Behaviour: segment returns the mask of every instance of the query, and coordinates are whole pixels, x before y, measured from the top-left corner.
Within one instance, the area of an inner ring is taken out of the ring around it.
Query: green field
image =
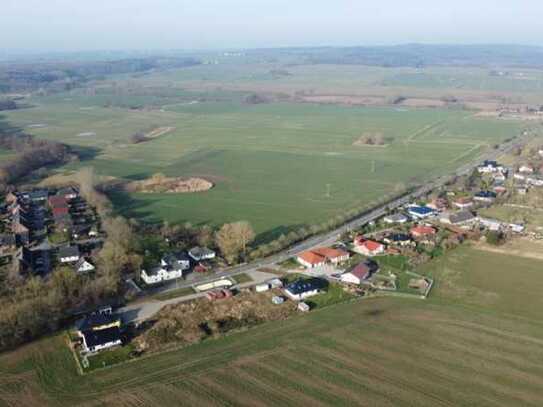
[[[473,158],[484,149],[518,133],[522,123],[488,120],[473,117],[472,113],[459,110],[355,107],[286,103],[251,105],[243,103],[241,94],[230,91],[186,91],[179,86],[193,84],[189,69],[171,73],[178,76],[174,86],[166,88],[167,74],[162,73],[156,84],[152,77],[141,79],[121,79],[96,86],[92,94],[86,89],[77,89],[68,93],[28,100],[36,107],[5,113],[8,121],[37,136],[66,142],[82,151],[84,160],[66,167],[71,170],[83,166],[93,166],[101,174],[127,179],[141,179],[158,172],[171,176],[200,176],[208,178],[217,185],[209,192],[198,194],[112,194],[113,201],[124,215],[158,221],[222,224],[229,221],[249,220],[263,240],[302,225],[321,223],[352,208],[362,206],[394,190],[400,183],[407,185],[446,172]],[[166,126],[175,127],[175,131],[148,142],[135,145],[129,143],[130,134]],[[387,146],[353,146],[353,142],[366,132],[383,134]],[[142,110],[126,108],[130,101],[154,108]],[[229,73],[223,70],[219,76],[226,84]],[[317,78],[311,76],[306,80],[315,82]]]
[[[543,367],[539,361],[543,356],[543,324],[540,319],[543,283],[543,263],[535,260],[485,253],[464,246],[421,269],[436,278],[436,287],[427,301],[395,298],[369,299],[332,306],[284,321],[265,325],[237,334],[83,376],[77,375],[73,358],[60,337],[49,338],[0,356],[0,405],[19,406],[47,405],[58,406],[85,405],[104,406],[225,405],[286,405],[503,406],[521,405],[540,406],[543,400]]]

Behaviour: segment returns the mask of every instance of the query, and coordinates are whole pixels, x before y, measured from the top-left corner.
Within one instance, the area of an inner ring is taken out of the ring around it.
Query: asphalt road
[[[475,161],[458,168],[453,174],[437,178],[407,194],[381,206],[357,218],[330,232],[312,237],[293,246],[281,252],[261,260],[226,269],[218,272],[209,277],[195,280],[189,282],[183,281],[172,282],[146,291],[149,295],[161,293],[213,281],[223,277],[230,277],[280,263],[300,253],[318,246],[325,246],[334,244],[343,233],[359,228],[386,215],[390,210],[394,210],[412,202],[434,190],[443,186],[455,176],[467,175],[484,160],[494,160],[503,154],[509,152],[521,141],[515,139],[481,156]],[[156,307],[156,303],[149,299],[149,306],[152,308]],[[146,302],[142,301],[140,305],[145,306]]]

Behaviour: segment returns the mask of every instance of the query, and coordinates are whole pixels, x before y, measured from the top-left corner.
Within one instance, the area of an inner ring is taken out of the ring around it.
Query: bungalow
[[[215,252],[207,248],[203,247],[195,247],[191,249],[190,249],[188,253],[189,256],[195,261],[210,260],[215,258],[216,254]]]
[[[391,233],[384,237],[383,241],[388,244],[399,246],[404,246],[413,245],[413,242],[411,238],[408,234],[402,233]]]
[[[343,283],[359,285],[370,278],[374,274],[379,270],[377,263],[368,261],[360,263],[356,266],[350,271],[346,273],[342,274],[340,278]]]
[[[43,189],[38,189],[40,190],[35,190],[28,193],[28,197],[31,201],[39,203],[47,200],[48,196],[49,195],[47,190]]]
[[[287,285],[284,290],[285,294],[292,300],[300,301],[304,299],[318,294],[326,287],[326,283],[324,280],[316,278],[306,280],[300,279],[293,282]]]
[[[95,266],[83,257],[81,257],[77,262],[75,266],[75,271],[78,273],[85,273],[90,272],[95,270]]]
[[[497,195],[495,192],[491,191],[481,191],[475,194],[473,199],[477,201],[491,203],[489,202],[493,202],[496,199]]]
[[[500,172],[504,170],[503,166],[499,165],[496,161],[489,160],[485,160],[483,164],[477,167],[478,172],[481,173],[492,173],[500,171]]]
[[[67,187],[65,188],[59,189],[56,194],[58,196],[64,197],[65,200],[69,201],[78,197],[79,193],[77,189],[74,187]]]
[[[421,206],[413,205],[408,208],[408,211],[409,215],[415,219],[424,219],[429,217],[433,215],[435,211],[431,208],[426,206]]]
[[[446,199],[442,198],[436,198],[426,205],[426,207],[430,208],[436,211],[441,211],[446,209],[448,205],[448,201]]]
[[[396,214],[389,215],[385,217],[383,219],[385,223],[390,224],[402,224],[407,222],[408,218],[404,215],[400,213],[394,213]]]
[[[539,177],[535,176],[531,176],[533,177],[527,177],[526,180],[527,184],[530,185],[535,186],[539,186],[537,187],[543,186],[543,179]]]
[[[469,225],[475,222],[478,219],[469,211],[465,210],[460,212],[443,214],[440,220],[441,223],[448,224],[456,226],[460,226]]]
[[[430,226],[416,226],[412,228],[411,228],[410,232],[413,237],[416,238],[425,238],[433,236],[437,233],[436,229]]]
[[[454,201],[453,204],[456,207],[460,209],[465,209],[473,206],[473,202],[471,198],[465,197],[461,197]]]
[[[487,228],[492,231],[498,231],[502,228],[502,224],[500,221],[493,219],[479,217],[479,224]]]
[[[122,344],[120,327],[121,329],[121,322],[119,318],[109,313],[96,312],[85,318],[78,328],[78,336],[82,339],[83,351],[87,353],[93,353],[102,350],[121,345]]]
[[[325,265],[328,262],[334,264],[338,264],[345,261],[349,259],[350,256],[349,253],[343,250],[325,247],[319,248],[304,252],[298,255],[297,260],[299,263],[308,268],[313,268]]]
[[[72,246],[66,246],[59,249],[58,253],[58,257],[61,263],[73,263],[77,262],[80,258],[79,247],[76,245]]]
[[[366,256],[374,256],[385,253],[385,246],[378,242],[366,239],[362,236],[357,236],[354,240],[354,251],[355,251]]]
[[[175,253],[170,253],[164,256],[161,260],[161,266],[166,268],[179,270],[182,271],[189,270],[191,262],[189,257],[183,252],[173,252]]]

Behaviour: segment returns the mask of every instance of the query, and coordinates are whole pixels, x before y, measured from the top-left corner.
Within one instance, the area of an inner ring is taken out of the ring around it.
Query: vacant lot
[[[520,124],[475,118],[468,112],[440,109],[373,108],[285,103],[249,105],[230,93],[216,92],[202,99],[181,90],[177,96],[168,91],[167,103],[161,107],[135,110],[104,102],[105,95],[90,97],[78,90],[62,96],[35,99],[36,108],[10,112],[8,118],[13,124],[23,126],[36,122],[45,123],[48,127],[27,129],[35,135],[68,143],[84,152],[84,161],[70,165],[67,169],[91,165],[101,174],[129,180],[140,180],[159,172],[171,177],[202,177],[214,183],[215,187],[206,193],[194,195],[148,194],[114,194],[113,199],[123,214],[153,221],[159,220],[221,223],[243,219],[251,222],[263,240],[300,225],[320,223],[350,208],[364,205],[394,190],[399,183],[410,184],[447,171],[473,158],[484,149],[518,133]],[[171,131],[146,143],[130,144],[130,135],[156,128],[167,128]],[[382,134],[387,148],[352,146],[363,134]],[[154,98],[141,96],[151,105],[156,102]],[[81,133],[96,133],[91,137],[82,137]],[[114,102],[117,94],[110,90]]]
[[[60,337],[47,339],[0,357],[0,405],[25,406],[113,405],[119,406],[200,405],[328,405],[507,406],[516,405],[539,406],[543,400],[543,366],[538,362],[543,356],[543,326],[539,317],[542,301],[540,293],[543,286],[543,262],[485,253],[469,248],[462,248],[425,267],[423,271],[437,278],[438,284],[430,299],[425,301],[386,298],[366,300],[334,306],[283,321],[263,325],[248,331],[80,377],[76,373],[72,357]]]

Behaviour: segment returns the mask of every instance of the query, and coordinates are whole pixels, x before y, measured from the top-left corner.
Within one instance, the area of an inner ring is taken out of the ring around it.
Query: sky
[[[385,45],[411,43],[481,44],[504,43],[543,45],[543,0],[258,0],[0,0],[0,49],[17,49],[35,51],[56,50],[60,51],[124,49],[136,50],[163,49],[211,49],[298,46],[316,46]]]

